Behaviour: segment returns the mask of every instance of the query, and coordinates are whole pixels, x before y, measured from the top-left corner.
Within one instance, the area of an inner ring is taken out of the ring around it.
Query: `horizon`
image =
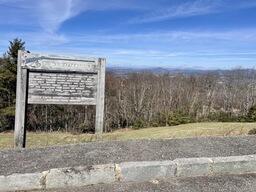
[[[184,72],[206,72],[225,71],[235,71],[239,70],[246,71],[256,71],[256,68],[254,67],[247,68],[237,67],[225,69],[217,68],[209,68],[191,67],[184,68],[180,67],[169,67],[153,66],[149,67],[139,66],[133,66],[129,67],[125,66],[106,66],[106,69],[114,71],[122,70],[127,71],[127,70],[131,70],[131,72],[136,71],[148,71],[152,72],[154,70],[163,70],[169,72],[173,72],[177,71]]]
[[[26,42],[26,49],[32,52],[41,52],[68,55],[78,55],[94,57],[107,57],[107,67],[130,68],[163,68],[209,70],[227,70],[239,68],[245,69],[256,68],[256,2],[252,0],[234,0],[218,0],[214,1],[206,0],[161,0],[157,1],[149,0],[109,0],[107,3],[101,0],[43,0],[39,1],[27,0],[0,0],[0,50],[2,54],[7,50],[9,42],[16,37],[20,38]]]

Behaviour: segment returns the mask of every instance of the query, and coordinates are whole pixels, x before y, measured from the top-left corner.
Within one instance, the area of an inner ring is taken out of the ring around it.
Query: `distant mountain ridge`
[[[214,73],[221,74],[236,70],[248,71],[249,72],[256,71],[255,69],[209,69],[191,68],[173,68],[155,67],[144,68],[120,67],[108,67],[107,70],[108,72],[112,72],[119,75],[125,75],[131,73],[145,72],[149,72],[157,74],[163,74],[167,73],[174,74],[186,74],[190,75],[195,74],[201,74]]]

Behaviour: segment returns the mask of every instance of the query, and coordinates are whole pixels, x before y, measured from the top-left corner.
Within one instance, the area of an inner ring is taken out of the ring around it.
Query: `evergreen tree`
[[[25,42],[20,39],[17,38],[12,41],[10,41],[10,44],[8,50],[0,60],[0,131],[2,131],[8,129],[13,129],[15,112],[16,85],[17,67],[18,54],[18,50],[25,50]]]

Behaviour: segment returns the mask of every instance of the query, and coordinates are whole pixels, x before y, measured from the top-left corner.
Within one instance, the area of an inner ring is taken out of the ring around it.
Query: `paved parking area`
[[[53,168],[69,167],[91,165],[99,164],[116,163],[134,161],[145,161],[168,160],[173,160],[177,158],[200,157],[234,156],[256,154],[256,136],[243,136],[241,137],[217,137],[181,139],[161,140],[144,140],[99,142],[75,145],[59,146],[46,148],[19,150],[12,150],[0,151],[0,175],[8,175],[14,173],[24,173],[39,172]]]

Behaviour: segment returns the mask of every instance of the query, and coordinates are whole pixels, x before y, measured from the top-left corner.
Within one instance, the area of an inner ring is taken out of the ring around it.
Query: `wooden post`
[[[104,105],[105,81],[105,70],[106,60],[101,58],[99,60],[98,58],[99,66],[98,79],[97,90],[96,107],[96,114],[95,129],[95,133],[99,134],[103,133],[104,117]]]
[[[27,96],[27,69],[22,69],[22,51],[19,51],[18,54],[17,73],[17,80],[16,97],[16,101],[15,120],[15,131],[14,135],[15,139],[14,143],[16,148],[25,148],[26,138],[26,116]]]

